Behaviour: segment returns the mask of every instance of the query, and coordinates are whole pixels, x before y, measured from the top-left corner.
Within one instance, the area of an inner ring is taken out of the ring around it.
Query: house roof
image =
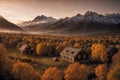
[[[21,51],[22,51],[29,45],[23,44],[25,45],[23,45],[18,49]]]
[[[62,55],[67,56],[74,57],[82,50],[77,48],[66,47],[60,54],[62,57]]]

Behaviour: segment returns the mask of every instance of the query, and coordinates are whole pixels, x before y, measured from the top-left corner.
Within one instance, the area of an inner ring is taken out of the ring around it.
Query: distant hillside
[[[23,29],[22,29],[16,25],[8,21],[4,18],[1,16],[0,17],[0,31],[4,31],[2,32],[7,31],[23,31]]]

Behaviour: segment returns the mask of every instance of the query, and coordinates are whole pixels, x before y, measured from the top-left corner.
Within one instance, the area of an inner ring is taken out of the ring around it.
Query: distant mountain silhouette
[[[0,17],[0,31],[7,31],[5,30],[10,31],[23,31],[23,29],[22,29],[16,25],[8,21],[4,18],[1,16]]]

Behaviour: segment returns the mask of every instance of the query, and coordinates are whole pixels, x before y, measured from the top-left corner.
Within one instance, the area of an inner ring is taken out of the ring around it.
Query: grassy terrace
[[[54,62],[53,57],[49,57],[37,56],[28,55],[20,54],[20,53],[16,51],[14,52],[10,52],[8,56],[12,58],[14,60],[18,59],[17,60],[19,59],[21,61],[26,62],[34,66],[35,69],[40,70],[40,72],[42,72],[43,74],[44,70],[45,70],[50,67],[53,66],[51,67],[56,67],[61,70],[62,70],[66,69],[69,64],[70,63],[62,61],[58,60],[60,61],[55,61]]]

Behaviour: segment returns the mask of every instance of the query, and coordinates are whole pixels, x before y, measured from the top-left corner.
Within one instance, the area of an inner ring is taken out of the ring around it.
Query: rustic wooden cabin
[[[29,45],[26,44],[22,45],[19,49],[20,53],[25,54],[33,54],[34,51],[32,49]]]
[[[66,47],[60,54],[62,60],[67,61],[72,63],[78,61],[79,62],[81,60],[85,60],[89,58],[89,55],[82,49],[75,48],[67,47]]]

